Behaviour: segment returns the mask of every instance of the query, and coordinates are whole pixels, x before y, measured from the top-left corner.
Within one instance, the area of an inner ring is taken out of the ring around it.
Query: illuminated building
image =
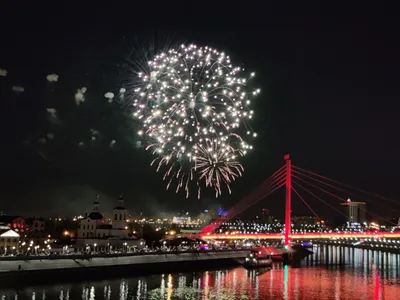
[[[346,202],[341,204],[342,205],[346,207],[347,211],[347,220],[350,224],[354,223],[358,223],[361,224],[365,222],[366,222],[366,203],[364,202],[354,202],[349,198]]]
[[[40,218],[34,218],[32,221],[31,230],[35,232],[44,232],[45,228],[45,223],[44,219]]]
[[[124,205],[123,196],[121,195],[118,200],[117,206],[113,209],[113,217],[111,222],[107,221],[99,209],[99,198],[97,195],[93,203],[93,210],[84,218],[79,220],[80,224],[78,231],[77,245],[95,245],[100,247],[103,246],[119,246],[124,245],[131,246],[136,245],[139,240],[133,237],[129,232],[127,221],[128,212]]]
[[[0,225],[0,253],[4,254],[11,253],[19,246],[19,241],[20,235],[9,227],[10,226]]]
[[[190,224],[191,222],[191,218],[187,216],[188,217],[173,217],[172,222],[174,224]]]

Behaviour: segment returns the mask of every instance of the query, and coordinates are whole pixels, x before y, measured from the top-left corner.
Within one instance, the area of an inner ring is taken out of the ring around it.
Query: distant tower
[[[96,195],[95,199],[93,203],[93,212],[99,212],[99,195]]]
[[[118,200],[117,205],[114,209],[113,211],[114,215],[112,223],[112,228],[115,229],[125,229],[128,212],[126,208],[124,206],[123,195],[122,192]]]
[[[103,216],[100,212],[99,207],[99,195],[96,195],[96,196],[93,202],[93,208],[92,212],[87,215],[87,217],[93,220],[96,220],[97,223],[101,223],[103,220]]]
[[[341,204],[342,205],[347,207],[348,222],[351,224],[354,223],[358,223],[362,224],[362,223],[366,222],[366,203],[364,202],[353,202],[349,197],[346,202]]]

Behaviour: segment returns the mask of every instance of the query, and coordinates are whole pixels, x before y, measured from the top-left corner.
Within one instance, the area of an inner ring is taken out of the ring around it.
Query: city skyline
[[[315,299],[397,299],[400,292],[400,192],[397,181],[400,164],[399,116],[400,72],[399,9],[389,2],[363,3],[261,1],[242,2],[154,1],[55,3],[8,1],[1,6],[0,87],[0,178],[0,299],[79,299]]]
[[[0,98],[5,100],[1,115],[1,126],[5,153],[2,157],[4,183],[0,196],[4,201],[3,211],[49,215],[60,210],[73,215],[88,208],[87,201],[99,193],[105,207],[111,207],[121,190],[137,210],[200,210],[209,205],[223,206],[229,208],[246,196],[281,165],[283,153],[291,152],[294,164],[338,180],[395,199],[399,198],[395,180],[400,161],[396,155],[400,145],[395,137],[398,120],[393,104],[399,93],[395,68],[400,63],[397,54],[398,42],[391,39],[393,27],[385,25],[385,19],[367,18],[360,14],[347,14],[341,11],[329,11],[341,19],[340,24],[320,7],[313,10],[299,8],[276,7],[282,14],[271,13],[267,4],[260,4],[259,11],[266,11],[269,17],[257,18],[243,17],[247,24],[232,25],[227,33],[225,25],[210,22],[200,25],[189,22],[185,29],[155,21],[149,26],[140,26],[141,18],[121,18],[120,13],[100,21],[97,16],[89,14],[76,25],[68,18],[46,12],[48,8],[33,16],[27,13],[19,13],[10,5],[9,23],[16,25],[4,34],[5,46],[1,49],[0,68],[8,70],[7,77],[0,77]],[[216,200],[212,191],[199,200],[194,197],[186,200],[184,194],[166,190],[162,177],[149,166],[151,159],[149,154],[135,146],[135,129],[119,108],[107,105],[104,93],[115,89],[128,79],[124,67],[135,52],[137,45],[151,45],[158,50],[166,46],[166,41],[171,44],[183,42],[213,45],[219,49],[225,49],[241,61],[246,68],[257,72],[257,83],[262,89],[261,98],[256,100],[254,127],[259,134],[252,152],[242,161],[246,172],[232,186],[232,195],[225,194]],[[100,131],[105,143],[82,150],[71,142],[83,136],[90,140],[90,132],[93,128]],[[285,194],[279,192],[262,204],[275,212],[281,212]],[[83,86],[87,86],[90,96],[78,114],[73,94]],[[46,108],[57,107],[60,123],[48,119]],[[52,142],[44,145],[37,141],[48,133],[54,134]],[[296,211],[308,211],[298,199],[292,203]],[[51,83],[46,80],[47,74],[59,74],[58,81]],[[18,94],[11,87],[20,85],[26,89]],[[375,40],[389,43],[392,47],[382,48]],[[327,214],[330,210],[316,204],[321,214]],[[107,147],[111,139],[116,141],[114,150]],[[47,26],[48,22],[59,25],[55,27]],[[100,15],[107,11],[97,8]]]

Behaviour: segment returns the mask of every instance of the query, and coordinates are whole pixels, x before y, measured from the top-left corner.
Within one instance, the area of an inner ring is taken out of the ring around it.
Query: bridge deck
[[[312,239],[334,239],[345,238],[368,239],[376,239],[380,238],[393,239],[400,239],[400,232],[391,233],[387,232],[385,233],[315,233],[295,234],[291,234],[290,238],[293,240]],[[280,240],[284,239],[284,234],[278,233],[266,233],[264,234],[203,234],[201,235],[203,239],[217,240],[222,239],[238,240],[241,239],[261,239]]]

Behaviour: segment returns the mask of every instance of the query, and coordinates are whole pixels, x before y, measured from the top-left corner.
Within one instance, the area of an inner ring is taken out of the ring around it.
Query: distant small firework
[[[177,190],[184,188],[188,198],[190,181],[196,182],[199,187],[203,180],[206,186],[216,188],[217,196],[221,194],[221,183],[225,183],[230,191],[229,185],[236,177],[241,176],[243,169],[237,160],[241,156],[245,155],[252,146],[242,137],[243,133],[253,137],[257,136],[246,123],[253,117],[253,111],[248,108],[251,103],[251,98],[259,93],[260,89],[250,90],[248,86],[248,80],[254,76],[254,72],[245,78],[241,76],[242,68],[233,66],[229,57],[224,53],[208,47],[187,46],[183,45],[179,48],[170,50],[166,53],[161,53],[148,63],[149,71],[137,74],[141,82],[135,87],[132,100],[134,111],[133,116],[141,122],[142,128],[138,133],[150,141],[146,149],[151,150],[154,155],[158,156],[152,164],[158,163],[157,171],[164,165],[168,167],[163,179],[169,180],[168,189],[173,179],[177,180]],[[206,168],[208,161],[207,156],[215,157],[210,166]],[[209,148],[212,143],[211,153],[202,151]],[[229,163],[224,159],[230,157]],[[234,156],[235,152],[242,154]]]

